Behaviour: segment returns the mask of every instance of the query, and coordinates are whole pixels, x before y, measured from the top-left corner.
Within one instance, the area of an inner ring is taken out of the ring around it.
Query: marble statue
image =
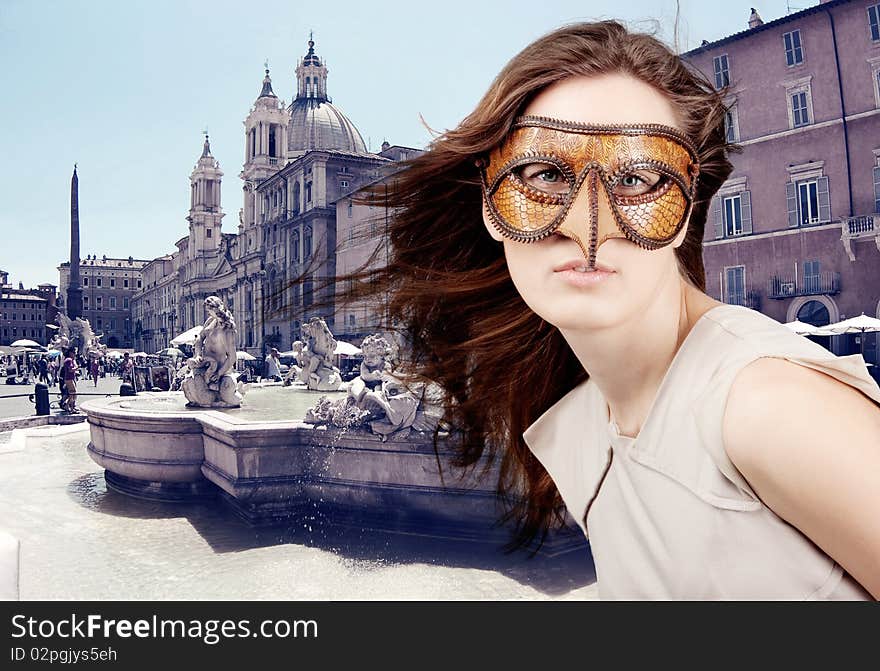
[[[338,391],[342,385],[341,371],[331,363],[337,343],[323,318],[312,317],[303,327],[303,333],[305,340],[302,351],[302,357],[303,363],[300,378],[310,390],[325,391]]]
[[[294,355],[296,363],[290,365],[289,369],[283,380],[284,386],[290,386],[294,380],[301,380],[304,361],[304,343],[298,339],[292,345],[292,351]]]
[[[95,335],[88,320],[82,318],[70,319],[66,314],[59,312],[56,318],[59,329],[50,342],[49,347],[63,352],[69,347],[75,347],[78,353],[87,358],[92,357],[100,358],[106,354],[107,346],[100,342],[101,335]]]
[[[363,396],[365,391],[373,391],[381,387],[383,373],[391,373],[392,365],[389,359],[392,350],[391,345],[385,338],[378,334],[366,336],[361,345],[363,360],[360,366],[360,374],[352,382],[349,388],[349,395],[357,399]]]
[[[195,356],[186,362],[189,370],[181,385],[190,407],[239,407],[243,397],[232,373],[236,360],[236,327],[232,314],[218,297],[210,296],[204,300],[208,316],[203,328],[194,343]]]
[[[381,437],[383,443],[392,435],[395,439],[407,437],[411,431],[432,432],[438,427],[443,415],[443,393],[439,385],[422,383],[407,383],[392,373],[390,365],[385,359],[390,350],[388,342],[380,336],[369,336],[362,345],[366,363],[368,350],[371,361],[362,367],[362,375],[353,381],[346,398],[334,401],[322,396],[316,405],[307,411],[304,419],[305,423],[329,425],[342,428],[367,430]]]

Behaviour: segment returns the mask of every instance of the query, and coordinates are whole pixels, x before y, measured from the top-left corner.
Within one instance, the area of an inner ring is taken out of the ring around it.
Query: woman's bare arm
[[[723,425],[724,446],[729,457],[763,501],[778,515],[800,530],[837,562],[876,598],[880,598],[880,408],[858,390],[822,373],[782,359],[762,358],[745,367],[737,377],[729,394]]]

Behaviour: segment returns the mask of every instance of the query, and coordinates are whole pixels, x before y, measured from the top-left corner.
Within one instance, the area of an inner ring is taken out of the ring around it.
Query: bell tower
[[[245,130],[245,159],[240,177],[244,182],[244,207],[241,214],[239,232],[251,227],[259,220],[255,190],[258,183],[283,168],[286,162],[287,132],[289,117],[284,101],[278,99],[272,88],[272,84],[267,63],[261,91],[244,122]]]
[[[221,208],[221,181],[223,174],[218,163],[212,155],[207,132],[205,132],[203,151],[190,177],[191,187],[191,206],[187,219],[189,223],[189,254],[191,258],[202,252],[213,252],[218,249],[221,238],[221,220],[224,215]]]

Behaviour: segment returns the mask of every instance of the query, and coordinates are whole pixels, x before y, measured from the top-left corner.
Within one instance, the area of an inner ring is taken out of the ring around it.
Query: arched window
[[[830,324],[830,318],[828,310],[826,306],[820,302],[813,300],[805,303],[798,311],[797,316],[797,320],[815,326],[824,326]]]
[[[307,260],[311,257],[312,253],[312,231],[311,226],[306,226],[304,231],[303,248],[303,259]]]

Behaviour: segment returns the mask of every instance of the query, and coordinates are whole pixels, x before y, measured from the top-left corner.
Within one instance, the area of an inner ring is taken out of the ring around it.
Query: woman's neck
[[[630,320],[607,328],[585,331],[562,330],[562,334],[585,369],[598,387],[608,404],[610,413],[622,434],[634,437],[638,435],[654,401],[662,381],[679,348],[695,323],[705,312],[720,303],[682,280],[662,289],[644,310],[634,313]]]

